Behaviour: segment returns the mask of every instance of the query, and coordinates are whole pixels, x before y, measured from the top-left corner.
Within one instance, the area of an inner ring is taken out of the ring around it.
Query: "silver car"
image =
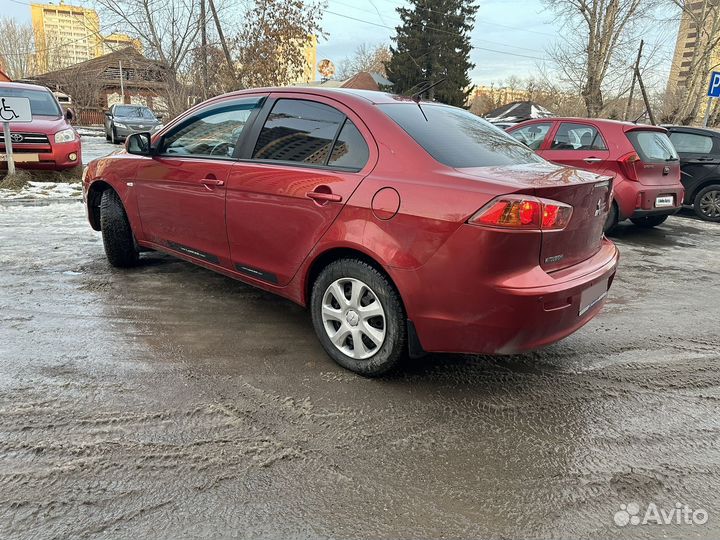
[[[128,136],[134,133],[141,132],[151,132],[161,125],[161,121],[148,107],[139,105],[129,105],[117,104],[112,106],[105,114],[104,126],[106,139],[114,144],[120,143]]]

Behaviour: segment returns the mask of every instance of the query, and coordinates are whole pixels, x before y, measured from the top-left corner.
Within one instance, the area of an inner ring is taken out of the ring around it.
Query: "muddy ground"
[[[677,216],[653,232],[623,225],[615,237],[622,253],[621,267],[604,312],[577,334],[541,352],[513,357],[429,356],[386,380],[366,380],[337,367],[319,348],[307,312],[290,303],[224,277],[159,254],[145,254],[141,268],[126,272],[108,267],[99,237],[85,222],[79,201],[35,205],[0,203],[0,539],[107,538],[152,539],[254,537],[291,538],[541,538],[716,538],[720,536],[720,466],[718,405],[720,401],[720,227]],[[677,502],[708,511],[705,525],[615,525],[621,503],[672,509]]]

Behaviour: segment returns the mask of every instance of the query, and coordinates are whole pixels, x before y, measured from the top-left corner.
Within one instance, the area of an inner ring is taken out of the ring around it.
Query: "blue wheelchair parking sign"
[[[710,82],[707,96],[716,98],[720,97],[720,72],[712,72],[711,75]]]

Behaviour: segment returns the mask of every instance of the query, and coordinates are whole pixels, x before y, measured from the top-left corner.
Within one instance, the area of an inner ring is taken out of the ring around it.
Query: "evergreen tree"
[[[393,90],[399,94],[410,94],[445,77],[445,81],[424,93],[423,97],[456,106],[464,106],[471,91],[469,72],[475,65],[470,62],[469,55],[471,50],[470,37],[477,8],[473,0],[410,0],[412,6],[408,8],[397,8],[402,24],[396,28],[396,35],[393,39],[395,46],[391,47],[392,59],[386,64],[388,78],[394,83]]]

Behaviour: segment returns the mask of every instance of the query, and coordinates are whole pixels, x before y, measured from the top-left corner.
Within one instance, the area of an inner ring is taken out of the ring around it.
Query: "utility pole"
[[[122,67],[122,62],[123,61],[119,60],[119,69],[120,83],[121,99],[121,103],[125,104],[124,83],[124,79]]]
[[[207,91],[208,93],[208,73],[207,50],[207,22],[205,0],[200,0],[201,37],[201,58],[202,92],[203,101],[208,98]]]
[[[218,36],[221,42],[221,43],[231,75],[236,83],[238,82],[236,73],[233,65],[232,58],[223,33],[218,15],[214,4],[214,0],[207,0],[218,32]]]
[[[636,64],[635,69],[635,74],[638,81],[645,105],[650,121],[651,125],[656,125],[655,119],[651,109],[651,107],[646,91],[639,68]]]
[[[639,72],[639,67],[643,48],[644,44],[644,40],[641,40],[636,61],[635,66],[633,71],[632,82],[629,95],[628,101],[625,110],[624,116],[624,120],[628,120],[633,99],[637,73]]]

